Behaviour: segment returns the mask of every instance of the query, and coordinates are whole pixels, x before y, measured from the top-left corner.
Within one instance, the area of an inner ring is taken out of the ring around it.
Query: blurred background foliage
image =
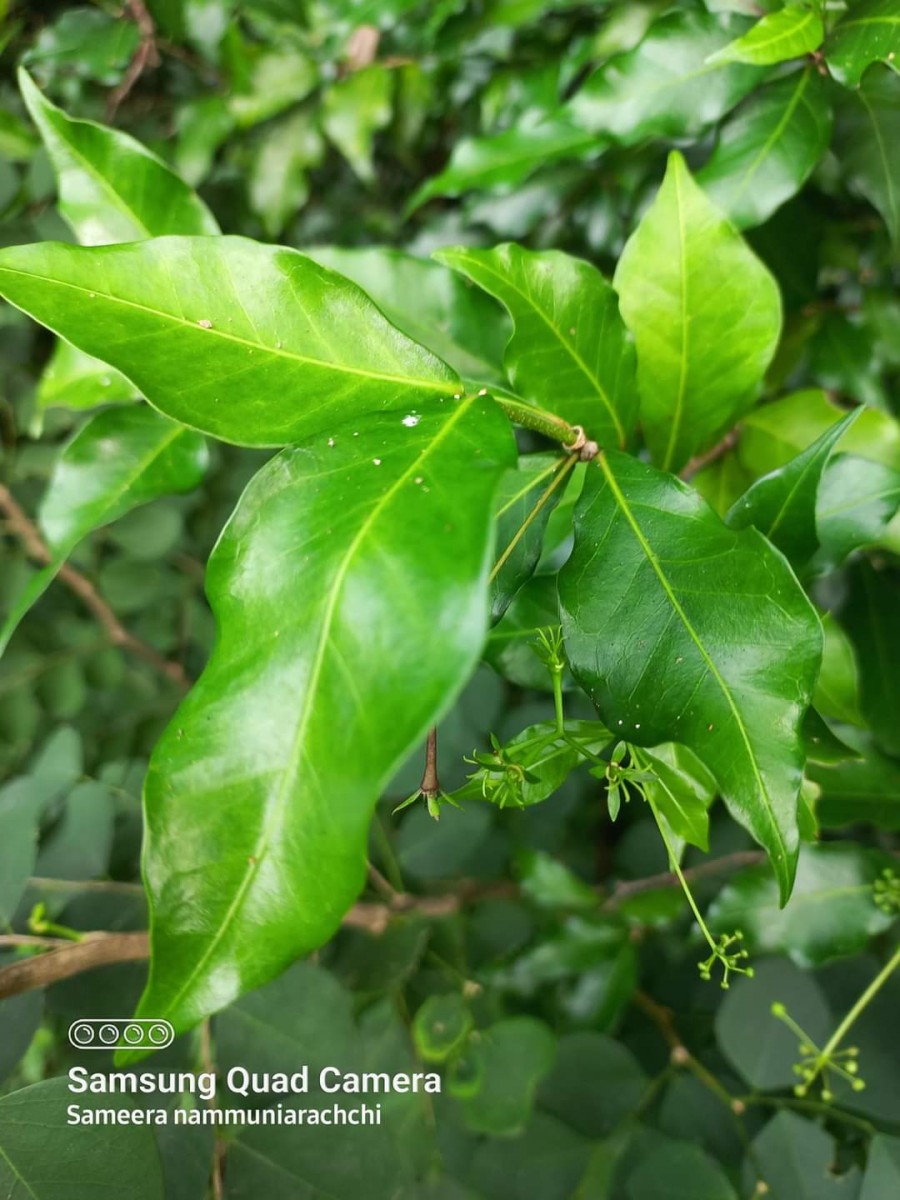
[[[711,872],[693,849],[684,860],[714,930],[742,927],[759,970],[726,993],[697,979],[698,940],[645,807],[627,803],[613,826],[599,781],[583,770],[567,776],[551,802],[519,811],[472,803],[433,823],[423,807],[391,812],[417,786],[422,764],[410,762],[386,795],[373,828],[374,903],[387,894],[456,898],[442,909],[412,900],[379,930],[348,926],[319,956],[217,1018],[211,1039],[217,1065],[279,1070],[295,1061],[400,1070],[415,1057],[445,1068],[446,1092],[434,1102],[391,1096],[379,1131],[250,1130],[234,1138],[210,1184],[213,1145],[208,1130],[158,1136],[159,1177],[146,1170],[132,1194],[202,1200],[211,1186],[228,1196],[520,1200],[721,1200],[767,1194],[778,1200],[891,1200],[900,1191],[900,1051],[895,1034],[900,979],[887,984],[853,1029],[866,1090],[837,1086],[834,1105],[792,1095],[798,1039],[769,1012],[780,1001],[820,1045],[895,946],[896,897],[889,874],[900,808],[900,545],[899,306],[896,245],[900,232],[900,84],[889,45],[800,54],[783,62],[731,62],[713,77],[701,66],[777,3],[574,3],[557,0],[257,0],[148,0],[145,4],[0,3],[0,245],[74,237],[56,209],[56,177],[15,84],[17,64],[69,115],[106,122],[140,139],[201,193],[224,231],[304,248],[359,281],[394,319],[481,382],[501,381],[506,314],[427,257],[444,244],[516,242],[584,255],[608,273],[677,148],[780,282],[787,326],[762,405],[743,422],[739,437],[693,480],[723,514],[752,481],[784,464],[833,423],[847,400],[867,405],[823,480],[813,594],[826,617],[827,647],[816,707],[859,757],[829,751],[829,729],[819,730],[807,793],[813,825],[792,903],[784,913],[750,839],[716,807],[711,811]],[[6,929],[138,930],[147,924],[139,877],[141,779],[149,753],[182,694],[181,678],[199,674],[215,634],[203,594],[203,563],[242,489],[266,455],[212,443],[202,484],[136,508],[82,540],[69,559],[135,640],[178,669],[167,673],[115,637],[64,580],[49,587],[0,660],[0,915]],[[0,472],[22,511],[35,514],[61,448],[93,408],[132,399],[121,377],[53,347],[51,337],[8,306],[0,308]],[[530,630],[557,620],[550,574],[566,556],[575,483],[552,515],[539,570],[491,636],[484,664],[439,733],[444,787],[465,782],[464,755],[553,715],[546,673],[528,645]],[[146,970],[140,963],[107,968],[2,1002],[0,1068],[10,1117],[20,1089],[60,1075],[75,1060],[63,1036],[72,1018],[130,1013]],[[9,609],[34,571],[8,511],[0,551],[0,609]],[[198,1066],[209,1048],[200,1036],[177,1042],[162,1063]],[[569,717],[592,717],[587,700],[571,696]],[[123,1130],[104,1133],[120,1154]],[[847,6],[827,5],[831,26]]]

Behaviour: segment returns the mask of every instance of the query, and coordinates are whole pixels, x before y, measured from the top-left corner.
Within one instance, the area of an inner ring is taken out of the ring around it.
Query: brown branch
[[[127,961],[138,961],[149,956],[149,936],[144,932],[127,934],[89,933],[82,942],[60,944],[57,939],[27,937],[20,935],[0,935],[0,945],[40,945],[49,947],[47,953],[31,957],[0,968],[0,999],[50,984],[98,966]],[[360,930],[381,937],[395,917],[412,914],[428,919],[439,919],[453,915],[469,904],[488,899],[510,898],[518,894],[518,885],[510,880],[485,886],[473,881],[463,881],[455,891],[428,896],[393,891],[383,903],[361,902],[354,905],[343,918],[342,927]],[[742,851],[706,862],[684,871],[685,878],[692,881],[759,863],[765,858],[762,851]],[[676,875],[661,874],[619,885],[602,903],[601,912],[613,911],[627,898],[640,892],[659,888],[680,886]]]
[[[709,450],[691,459],[681,471],[680,478],[685,481],[689,481],[702,470],[729,452],[738,442],[740,435],[738,429],[733,429],[718,443]]]
[[[121,104],[129,94],[146,69],[159,67],[160,59],[156,41],[156,32],[153,20],[142,0],[126,0],[125,8],[137,25],[140,37],[138,46],[127,68],[121,83],[111,92],[107,102],[107,121],[112,120]]]
[[[425,764],[423,776],[420,785],[420,792],[428,799],[436,799],[441,791],[441,787],[438,775],[437,762],[437,727],[433,726],[429,730],[426,743]]]
[[[189,680],[182,666],[178,663],[167,660],[150,646],[131,634],[121,623],[109,604],[87,578],[68,564],[59,567],[58,577],[82,602],[104,629],[111,643],[124,649],[150,665],[180,687],[189,687]],[[0,509],[6,516],[8,530],[17,537],[28,556],[43,566],[49,565],[53,560],[53,555],[34,524],[19,505],[7,487],[0,483]]]

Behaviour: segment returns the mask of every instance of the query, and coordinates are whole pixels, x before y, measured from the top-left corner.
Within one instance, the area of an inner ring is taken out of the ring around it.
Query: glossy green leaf
[[[817,500],[822,476],[835,445],[857,419],[861,410],[856,410],[829,428],[804,451],[784,466],[756,481],[727,514],[726,521],[732,528],[742,529],[752,525],[784,553],[794,566],[803,566],[813,554],[819,542],[817,526]]]
[[[897,615],[900,602],[900,573],[887,567],[877,567],[861,559],[847,572],[847,591],[841,614],[842,623],[852,641],[859,665],[862,711],[882,748],[890,754],[900,755],[900,622]]]
[[[584,128],[628,146],[650,137],[679,137],[695,135],[721,118],[743,98],[761,78],[760,68],[734,63],[719,65],[709,62],[710,57],[730,42],[743,23],[720,18],[702,11],[671,10],[654,23],[637,48],[613,58],[595,70],[569,104],[574,120]]]
[[[22,618],[46,590],[73,549],[91,531],[160,496],[192,490],[199,484],[207,468],[208,452],[202,436],[159,415],[153,410],[143,406],[103,410],[88,421],[62,450],[39,512],[40,527],[53,557],[50,563],[35,574],[14,602],[0,631],[1,654]]]
[[[729,530],[695,492],[671,477],[626,456],[610,452],[589,475],[575,515],[575,548],[559,579],[562,619],[570,665],[613,733],[638,746],[674,741],[687,745],[713,774],[731,814],[768,850],[783,902],[789,897],[798,847],[797,802],[803,760],[800,726],[820,666],[822,634],[817,617],[782,557],[754,530]]]
[[[807,68],[774,83],[753,94],[723,125],[714,152],[696,175],[697,181],[716,205],[741,229],[762,224],[783,204],[799,191],[828,148],[832,127],[832,116],[822,79],[814,69]]]
[[[455,404],[432,403],[413,427],[392,413],[370,418],[361,432],[346,426],[308,448],[284,451],[256,476],[218,542],[208,567],[207,588],[220,634],[210,664],[155,749],[145,789],[147,832],[143,867],[152,903],[152,967],[141,1013],[166,1017],[182,1030],[268,979],[330,937],[364,883],[367,826],[379,791],[463,685],[478,659],[485,631],[492,497],[500,472],[511,462],[512,442],[507,422],[487,398],[473,397]]]
[[[895,0],[860,0],[852,5],[831,31],[825,47],[825,59],[832,73],[847,87],[857,87],[868,67],[878,61],[892,63],[900,52],[900,17]]]
[[[540,629],[559,625],[559,607],[555,575],[543,574],[529,579],[516,594],[499,623],[492,628],[483,656],[499,674],[518,686],[549,692],[552,687],[550,675],[546,667],[535,652]]]
[[[363,69],[356,71],[326,90],[323,101],[322,122],[324,132],[344,156],[359,177],[368,182],[374,181],[373,144],[376,133],[390,123],[392,115],[393,78],[390,70],[382,64],[373,64]]]
[[[538,123],[524,123],[490,136],[462,138],[454,145],[449,164],[438,175],[428,180],[416,191],[408,207],[409,213],[437,196],[456,196],[473,189],[487,189],[495,187],[514,188],[547,163],[598,151],[604,147],[601,139],[572,123],[571,119],[561,114],[552,114]]]
[[[817,710],[825,716],[846,723],[857,725],[864,724],[859,705],[859,688],[858,667],[852,645],[843,629],[831,614],[826,613],[822,620],[824,636],[823,658],[814,696],[814,704]]]
[[[794,891],[787,906],[779,909],[779,896],[771,876],[764,867],[749,868],[734,876],[725,886],[707,913],[711,927],[719,931],[741,929],[750,948],[762,953],[787,953],[799,966],[808,967],[863,951],[871,938],[888,928],[895,918],[874,903],[873,883],[890,860],[882,853],[867,850],[853,842],[806,845],[801,848]]]
[[[524,583],[533,575],[541,556],[544,535],[551,513],[561,497],[570,472],[566,467],[567,460],[560,455],[546,454],[521,455],[515,470],[506,473],[501,480],[496,499],[497,534],[496,539],[496,558],[491,580],[491,616],[494,623],[501,618]]]
[[[824,473],[817,504],[817,523],[824,552],[829,560],[839,563],[855,549],[884,547],[896,553],[900,548],[900,532],[895,529],[897,513],[900,508],[900,471],[853,455],[841,454],[833,459]]]
[[[137,390],[129,380],[100,360],[84,353],[65,341],[59,339],[41,376],[36,393],[36,404],[42,410],[56,406],[76,410],[92,409],[101,404],[114,404],[125,403],[137,398]]]
[[[163,1200],[162,1176],[152,1128],[139,1125],[67,1124],[67,1105],[74,1103],[83,1109],[110,1108],[110,1097],[89,1094],[75,1098],[69,1091],[67,1078],[59,1077],[36,1084],[0,1098],[0,1186],[6,1196],[20,1200],[97,1200],[98,1195],[127,1196],[132,1200]],[[118,1107],[127,1107],[127,1097],[117,1097]]]
[[[430,398],[449,399],[460,387],[451,369],[393,328],[357,286],[294,251],[230,237],[206,238],[178,237],[93,249],[50,243],[0,250],[0,294],[81,348],[120,369],[156,407],[174,419],[237,444],[273,446],[332,431],[345,422],[387,410],[414,417],[413,409]],[[190,387],[185,386],[186,365],[190,366]]]
[[[466,1061],[456,1066],[457,1077],[471,1070],[479,1081],[478,1089],[467,1096],[451,1085],[451,1092],[456,1091],[468,1127],[476,1132],[510,1136],[522,1128],[530,1115],[537,1085],[552,1067],[556,1050],[556,1040],[545,1024],[531,1017],[514,1017],[499,1022],[480,1032],[478,1040],[470,1042]]]
[[[714,207],[693,180],[680,154],[672,153],[661,190],[622,253],[614,278],[623,317],[636,339],[641,422],[654,459],[666,469],[678,470],[694,455],[708,449],[755,401],[781,332],[781,307],[777,284],[727,220]]]
[[[877,1200],[900,1192],[900,1139],[879,1133],[871,1141],[868,1162],[859,1200]]]
[[[625,447],[637,417],[637,399],[634,375],[634,352],[619,314],[615,292],[592,265],[557,251],[535,252],[511,243],[488,250],[460,248],[439,251],[435,256],[499,299],[509,311],[515,327],[506,351],[505,366],[513,387],[520,396],[581,426],[601,445]]]
[[[838,109],[835,133],[835,150],[850,186],[872,203],[882,216],[894,243],[900,242],[900,164],[895,149],[900,139],[900,77],[888,68],[878,68],[867,73],[856,91],[846,95]],[[894,15],[898,54],[900,54],[900,11]]]
[[[420,259],[397,249],[373,246],[356,248],[316,247],[306,251],[315,261],[349,278],[366,292],[395,326],[454,368],[462,377],[485,383],[501,382],[504,378],[501,366],[504,346],[509,334],[509,322],[496,303],[478,289],[469,286],[453,271],[429,259]]]
[[[99,245],[173,234],[213,235],[219,232],[215,219],[200,199],[161,160],[128,135],[88,121],[72,119],[45,98],[23,69],[18,76],[23,97],[46,145],[59,179],[60,211],[83,245]]]
[[[642,783],[648,799],[664,818],[676,838],[707,851],[709,838],[708,810],[716,795],[715,781],[696,755],[684,745],[670,743],[647,749],[632,750],[633,761],[640,769],[652,772],[653,777]]]
[[[820,46],[824,37],[824,28],[821,14],[813,8],[787,7],[764,16],[745,34],[730,43],[712,56],[712,62],[740,62],[761,66],[775,64],[811,53]]]

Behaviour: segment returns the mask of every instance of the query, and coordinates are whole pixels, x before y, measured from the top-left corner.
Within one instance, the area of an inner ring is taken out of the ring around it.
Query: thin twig
[[[738,442],[740,435],[738,429],[733,429],[718,443],[709,450],[691,459],[681,471],[680,478],[685,481],[689,481],[702,470],[716,461],[730,451]]]
[[[57,939],[43,939],[45,944],[51,947],[47,952],[12,963],[0,969],[0,999],[45,986],[102,966],[130,961],[141,961],[149,956],[149,935],[144,931],[135,933],[87,933],[81,941],[59,946]]]
[[[182,666],[166,659],[150,646],[133,635],[122,625],[112,608],[88,579],[68,564],[62,564],[57,576],[82,602],[104,629],[111,643],[122,648],[147,663],[171,681],[183,688],[189,687],[189,680]],[[0,483],[0,509],[6,516],[8,530],[16,536],[29,557],[44,566],[50,565],[54,557],[34,524],[19,505],[7,487]]]
[[[153,20],[142,0],[126,0],[126,8],[137,25],[140,39],[138,46],[129,64],[121,83],[110,93],[107,103],[107,120],[111,121],[119,108],[147,68],[157,68],[160,62],[156,41],[156,32]]]
[[[740,851],[703,862],[682,872],[685,879],[691,882],[759,864],[765,861],[765,851]],[[656,875],[617,884],[612,892],[603,903],[601,911],[612,911],[633,895],[656,889],[680,887],[680,882],[676,874],[669,872],[663,872]]]

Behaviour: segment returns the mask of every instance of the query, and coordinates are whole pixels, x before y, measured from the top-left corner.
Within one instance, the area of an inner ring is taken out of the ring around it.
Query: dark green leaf
[[[530,851],[523,860],[520,885],[523,894],[539,906],[554,909],[582,909],[595,910],[597,906],[597,893],[560,861],[541,851]]]
[[[597,1138],[609,1135],[633,1110],[643,1095],[649,1081],[643,1069],[627,1047],[607,1036],[593,1032],[573,1033],[560,1039],[556,1061],[552,1070],[542,1082],[539,1093],[540,1106],[585,1136]]]
[[[879,569],[862,559],[853,565],[848,574],[849,587],[842,613],[842,620],[856,651],[860,671],[862,711],[882,748],[891,754],[900,755],[900,621],[897,614],[900,601],[900,574],[887,568]]]
[[[753,530],[729,531],[694,491],[667,475],[618,453],[610,453],[589,473],[576,514],[576,547],[559,580],[566,648],[573,671],[591,696],[610,730],[630,743],[651,746],[675,740],[688,746],[713,773],[731,813],[768,851],[784,902],[790,894],[798,845],[797,802],[803,758],[800,726],[818,671],[822,638],[819,620],[783,559]]]
[[[900,1139],[883,1134],[878,1134],[871,1140],[868,1163],[859,1200],[880,1200],[900,1192]]]
[[[488,251],[462,248],[439,251],[436,256],[503,302],[513,319],[514,331],[505,355],[505,368],[518,395],[583,427],[600,445],[625,447],[637,417],[637,397],[634,376],[634,352],[621,319],[615,292],[592,265],[557,251],[533,252],[511,243]]]
[[[67,1124],[67,1105],[77,1102],[68,1089],[68,1081],[63,1077],[39,1083],[0,1098],[0,1185],[7,1196],[32,1200],[97,1200],[98,1195],[128,1196],[130,1200],[163,1200],[162,1178],[152,1127],[136,1125]],[[77,1098],[79,1109],[111,1108],[109,1097],[88,1094]]]
[[[0,925],[6,926],[10,924],[33,868],[36,857],[38,826],[46,796],[39,783],[29,776],[7,783],[0,791]]]
[[[462,1044],[470,1032],[473,1022],[469,1007],[458,992],[430,995],[416,1013],[412,1027],[412,1032],[418,1052],[426,1063],[445,1062]]]
[[[775,64],[811,53],[820,46],[824,36],[824,27],[820,13],[812,8],[788,7],[764,16],[745,34],[730,43],[711,57],[712,62],[741,62],[760,66]]]
[[[347,426],[309,448],[282,452],[254,478],[210,558],[206,585],[220,631],[211,663],[156,747],[144,791],[149,835],[143,865],[153,904],[151,979],[140,1012],[164,1016],[182,1030],[271,977],[329,937],[364,884],[367,825],[381,788],[466,681],[480,653],[486,622],[486,581],[493,491],[513,449],[508,424],[487,398],[474,397],[454,405],[431,404],[414,427],[386,413],[358,433]]]
[[[62,816],[42,845],[37,862],[36,873],[43,877],[77,880],[88,880],[106,874],[112,845],[115,812],[112,793],[105,784],[90,780],[77,785],[66,799]]]
[[[495,1023],[471,1040],[464,1059],[457,1066],[454,1078],[459,1081],[470,1073],[479,1081],[478,1089],[467,1095],[467,1088],[450,1083],[450,1091],[458,1096],[468,1128],[477,1132],[498,1135],[510,1135],[520,1131],[530,1117],[537,1086],[553,1065],[556,1052],[556,1040],[546,1025],[531,1017],[516,1017]]]
[[[822,79],[813,68],[809,67],[754,93],[739,110],[723,124],[715,150],[695,177],[710,198],[740,229],[762,224],[783,204],[799,191],[826,151],[831,136],[832,118]]]
[[[544,691],[552,690],[550,673],[536,652],[539,630],[559,625],[559,607],[556,576],[547,574],[532,577],[515,596],[500,622],[491,630],[484,654],[485,659],[500,675],[519,686]],[[571,687],[571,680],[567,673],[564,678]]]
[[[885,856],[849,842],[802,846],[794,890],[788,905],[780,910],[777,890],[766,868],[749,868],[730,880],[709,911],[710,925],[720,931],[742,930],[750,948],[763,953],[786,953],[800,965],[806,967],[863,951],[870,939],[890,926],[894,918],[874,904],[873,884],[889,861]]]
[[[813,699],[814,705],[825,717],[851,724],[862,725],[863,721],[859,706],[859,688],[858,669],[852,645],[841,627],[829,613],[823,616],[824,647],[822,664]]]
[[[803,566],[813,554],[819,542],[816,507],[820,481],[835,444],[855,422],[861,410],[856,410],[829,428],[803,452],[784,466],[756,481],[727,514],[726,521],[732,528],[742,529],[752,525],[782,551],[795,567]]]
[[[895,0],[861,0],[854,4],[833,29],[826,43],[825,58],[832,73],[847,87],[858,87],[866,69],[873,63],[879,61],[891,63],[900,51],[900,19]]]
[[[894,243],[900,242],[900,165],[894,149],[900,139],[900,79],[891,69],[877,68],[867,74],[855,92],[846,95],[838,109],[835,133],[835,149],[850,186],[868,200],[882,216]],[[893,16],[897,50],[900,54],[900,12],[895,11]],[[887,3],[896,10],[893,0]]]
[[[781,305],[776,281],[694,182],[680,154],[673,152],[661,190],[621,254],[614,281],[625,322],[636,338],[642,426],[654,459],[667,469],[679,470],[692,456],[709,448],[755,402],[781,331]]]
[[[720,1166],[697,1146],[690,1143],[655,1139],[637,1167],[630,1175],[627,1182],[629,1200],[737,1200],[737,1194]]]
[[[228,237],[209,239],[184,237],[97,248],[82,248],[49,243],[0,251],[0,294],[78,346],[121,370],[158,409],[186,424],[239,444],[274,446],[336,431],[338,425],[387,410],[415,419],[415,408],[434,398],[448,399],[460,388],[452,370],[393,328],[358,287],[295,251]],[[189,364],[191,387],[185,388],[185,371]]]
[[[851,1166],[843,1175],[833,1170],[834,1158],[833,1139],[824,1129],[792,1112],[782,1111],[773,1117],[752,1143],[752,1155],[748,1155],[748,1166],[766,1182],[771,1200],[856,1200],[860,1181],[859,1167]]]
[[[663,817],[676,838],[708,851],[709,822],[708,810],[716,795],[715,781],[696,755],[684,745],[669,743],[648,749],[632,750],[632,756],[637,767],[651,771],[653,777],[643,783],[648,799]]]
[[[0,1023],[3,1029],[3,1038],[0,1044],[0,1082],[4,1082],[25,1054],[40,1026],[43,1012],[44,990],[31,990],[7,999],[0,1003]]]
[[[862,756],[862,760],[827,766],[812,765],[810,776],[823,790],[817,806],[817,816],[822,826],[838,828],[856,824],[869,824],[889,830],[900,830],[900,764],[881,753],[869,736],[843,727],[842,735]]]
[[[656,21],[638,47],[610,60],[591,75],[569,105],[576,122],[595,133],[629,146],[648,137],[681,137],[695,135],[725,115],[761,79],[761,69],[741,64],[715,65],[709,57],[729,43],[743,23],[721,19],[702,11],[670,11]]]
[[[817,503],[817,524],[824,555],[829,560],[839,564],[852,550],[884,546],[896,552],[900,549],[900,535],[893,530],[892,523],[900,508],[900,471],[853,455],[840,454],[834,458],[824,473]]]

